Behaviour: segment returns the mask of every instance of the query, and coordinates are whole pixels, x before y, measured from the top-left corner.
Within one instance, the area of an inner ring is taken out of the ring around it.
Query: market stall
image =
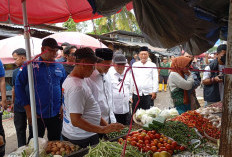
[[[121,155],[125,143],[127,140],[127,145],[125,155],[129,157],[136,156],[140,157],[141,156],[166,157],[178,155],[191,155],[195,154],[199,155],[216,155],[218,152],[218,146],[220,135],[220,129],[222,109],[222,104],[219,102],[204,108],[203,107],[193,111],[189,111],[179,115],[175,108],[161,110],[157,107],[153,107],[148,110],[139,109],[133,116],[134,124],[130,133],[127,138],[129,127],[125,128],[119,132],[115,132],[106,134],[105,138],[101,140],[99,144],[82,149],[78,146],[65,141],[47,141],[44,139],[39,138],[40,156],[48,157],[57,155],[60,156],[70,156],[68,157],[81,156],[92,157],[99,156],[116,157]],[[18,149],[17,151],[10,154],[9,157],[16,154],[25,157],[30,156],[33,152],[33,141],[31,141],[29,145]]]

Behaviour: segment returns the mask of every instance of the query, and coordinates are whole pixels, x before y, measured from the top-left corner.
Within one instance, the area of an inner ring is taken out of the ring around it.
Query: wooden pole
[[[224,156],[222,157],[231,157],[232,155],[232,74],[227,74],[225,75],[224,92],[224,99],[223,106],[222,119],[221,134],[220,143],[219,154],[222,155]],[[226,68],[232,68],[232,1],[230,1],[230,7],[228,23],[228,32],[227,47],[226,64]]]

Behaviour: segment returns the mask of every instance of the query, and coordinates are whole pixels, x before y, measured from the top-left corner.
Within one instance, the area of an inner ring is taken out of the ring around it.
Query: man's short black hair
[[[26,58],[26,50],[23,48],[19,48],[15,50],[14,50],[12,54],[12,55],[15,54],[22,56],[25,56]]]
[[[217,53],[219,53],[224,50],[225,52],[227,49],[227,45],[226,44],[222,44],[218,46],[217,49]]]
[[[70,50],[74,48],[77,49],[77,47],[73,45],[68,45],[68,47],[67,45],[63,51],[64,54],[69,55],[70,54]]]
[[[61,46],[67,46],[72,45],[67,42],[64,42],[64,44],[63,42]]]

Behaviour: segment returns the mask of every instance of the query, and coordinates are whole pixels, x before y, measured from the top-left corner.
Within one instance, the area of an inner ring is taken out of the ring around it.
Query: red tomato
[[[146,145],[151,143],[150,142],[149,140],[145,140],[144,142]]]
[[[138,141],[137,137],[132,137],[133,142],[134,141]]]
[[[140,136],[141,135],[143,137],[147,136],[146,135],[146,133],[145,132],[141,132]]]
[[[152,134],[155,135],[156,133],[156,131],[154,130],[152,130]]]
[[[169,139],[168,139],[167,143],[172,144],[173,141]]]
[[[151,146],[155,146],[157,145],[153,142],[151,142]]]
[[[168,150],[172,150],[171,145],[169,144],[167,144],[166,147]]]
[[[156,146],[152,146],[151,149],[152,152],[156,152],[157,151],[157,147]]]
[[[137,144],[138,147],[141,148],[144,146],[141,144]]]
[[[152,140],[156,137],[152,134],[149,135],[151,140]]]
[[[129,143],[132,139],[130,136],[128,136],[127,140]]]
[[[131,141],[131,145],[134,146],[136,146],[137,142],[135,141]]]
[[[159,140],[162,144],[164,140],[163,139],[163,138],[160,138]]]
[[[150,142],[150,138],[147,134],[144,138],[144,140],[149,140]]]
[[[180,148],[180,146],[176,146],[175,149],[175,150],[179,150]]]
[[[175,141],[173,141],[172,144],[173,147],[176,147],[177,146],[177,142]]]
[[[147,133],[147,131],[145,130],[143,130],[141,131]]]
[[[170,146],[171,150],[174,150],[174,148],[171,144]]]
[[[173,154],[173,150],[167,150],[167,152],[168,152],[172,155]]]
[[[151,150],[151,147],[150,146],[146,146],[145,148],[146,152]]]
[[[158,148],[157,152],[161,152],[160,148],[159,150]]]
[[[138,131],[134,131],[130,133],[133,135],[139,133]]]
[[[139,144],[143,144],[144,143],[143,140],[139,140],[138,142]]]
[[[164,147],[160,147],[160,150],[162,151],[166,151],[168,150]]]
[[[144,137],[140,135],[138,135],[138,140],[143,140]]]
[[[160,139],[160,134],[155,134],[155,139]]]
[[[179,149],[179,150],[184,151],[185,149],[184,145],[183,147],[182,145]]]
[[[163,146],[163,144],[159,143],[157,144],[158,148],[164,147]]]

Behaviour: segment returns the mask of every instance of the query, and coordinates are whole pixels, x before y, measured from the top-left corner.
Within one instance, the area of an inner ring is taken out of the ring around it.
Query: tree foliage
[[[124,7],[120,13],[116,14],[106,17],[104,17],[92,20],[93,28],[93,32],[90,33],[95,34],[101,34],[111,32],[117,30],[121,30],[139,33],[141,32],[138,25],[134,14],[126,9],[126,7]],[[67,28],[67,31],[77,31],[82,32],[82,33],[87,31],[88,24],[85,22],[75,23],[72,18],[69,18],[64,24],[63,22],[63,27]]]
[[[67,28],[67,31],[77,31],[77,26],[75,22],[74,22],[72,18],[70,18],[65,22],[63,23],[63,27]]]
[[[213,53],[217,51],[217,47],[214,47],[210,48],[207,52],[209,53]]]
[[[108,17],[99,18],[99,19],[92,20],[94,27],[95,25],[95,30],[91,33],[101,34],[106,33],[117,30],[121,30],[133,32],[140,33],[140,30],[135,17],[133,13],[129,11],[124,7],[120,13],[112,15]]]

